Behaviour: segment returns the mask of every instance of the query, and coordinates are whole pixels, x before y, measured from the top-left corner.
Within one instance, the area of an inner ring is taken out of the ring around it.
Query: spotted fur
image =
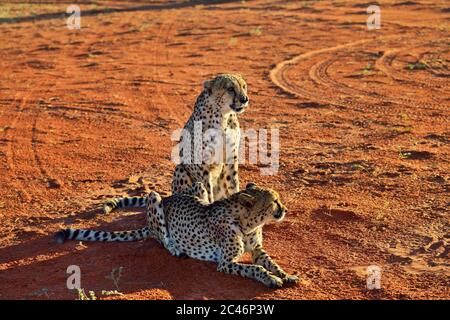
[[[207,192],[202,183],[197,182],[183,193],[177,193],[162,200],[156,192],[152,192],[148,198],[147,216],[148,226],[142,229],[117,233],[107,233],[100,231],[91,231],[72,229],[61,231],[57,234],[57,241],[62,242],[67,239],[72,239],[94,241],[133,241],[150,236],[161,242],[172,254],[177,256],[186,255],[193,258],[217,263],[219,271],[255,279],[270,287],[280,287],[284,284],[297,282],[298,278],[283,271],[270,257],[263,249],[262,228],[266,223],[281,221],[284,217],[287,211],[286,207],[282,204],[278,193],[270,189],[258,187],[253,183],[248,184],[246,189],[232,195],[228,198],[216,201],[210,205],[207,200]],[[244,264],[237,261],[245,252],[251,252],[253,264]]]

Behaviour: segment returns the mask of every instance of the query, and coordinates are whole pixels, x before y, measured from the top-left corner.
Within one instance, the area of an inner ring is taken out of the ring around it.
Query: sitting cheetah
[[[238,168],[238,157],[240,137],[240,129],[237,114],[243,113],[249,103],[247,92],[247,84],[240,74],[221,74],[204,82],[204,89],[198,97],[192,114],[184,127],[184,131],[188,133],[191,139],[187,139],[181,135],[179,153],[181,163],[176,166],[173,176],[172,185],[172,193],[180,193],[195,182],[202,182],[208,193],[208,199],[210,203],[227,197],[239,191]],[[110,200],[105,204],[104,209],[107,213],[117,208],[130,207],[146,207],[146,197],[126,197]],[[219,138],[213,134],[209,136],[207,133],[215,132],[223,135],[220,141],[226,142],[227,149],[220,155],[216,154]],[[201,128],[202,143],[199,142],[199,135],[194,135],[196,128]]]
[[[74,239],[84,241],[133,241],[151,237],[158,239],[173,255],[185,255],[197,259],[217,262],[219,271],[255,279],[270,287],[280,287],[284,284],[298,282],[298,276],[286,274],[268,255],[263,249],[262,242],[262,227],[267,223],[274,221],[281,221],[284,217],[287,210],[280,200],[278,193],[270,189],[258,187],[253,183],[249,183],[246,189],[232,195],[228,198],[211,203],[206,202],[208,194],[202,183],[197,182],[182,193],[175,194],[162,200],[158,193],[152,192],[148,198],[148,226],[138,230],[119,232],[110,232],[69,229],[57,233],[54,238],[59,244],[68,239]],[[251,252],[253,264],[244,264],[237,261],[246,252]]]

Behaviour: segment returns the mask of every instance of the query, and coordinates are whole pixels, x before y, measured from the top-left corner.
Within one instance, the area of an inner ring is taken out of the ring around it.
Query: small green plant
[[[351,163],[351,168],[354,170],[363,170],[366,168],[362,165],[357,163],[353,163],[352,165]]]
[[[114,268],[109,275],[106,276],[106,279],[108,279],[112,280],[115,287],[116,287],[117,291],[120,291],[119,284],[120,279],[122,275],[122,273],[123,267],[117,267],[119,268]]]
[[[77,289],[78,296],[78,300],[96,300],[98,299],[95,292],[96,291],[90,290],[87,295],[84,289]],[[102,296],[111,296],[116,295],[121,296],[124,294],[123,293],[116,290],[102,290],[101,293]]]
[[[361,70],[361,74],[364,75],[370,75],[374,73],[372,64],[368,63],[370,64],[368,64]]]
[[[428,68],[429,67],[427,63],[423,61],[419,61],[419,60],[413,63],[408,63],[407,66],[408,70],[412,71],[415,70],[423,70]]]
[[[30,295],[33,296],[40,297],[44,295],[45,297],[49,298],[48,290],[49,291],[47,288],[42,288],[38,290],[31,293]]]
[[[434,156],[433,155],[433,154],[427,151],[416,151],[410,150],[412,151],[400,151],[399,153],[399,157],[402,159],[421,160],[424,159],[429,159]]]
[[[262,35],[262,30],[260,26],[254,28],[252,28],[249,33],[252,36],[258,36]]]
[[[396,126],[392,127],[392,129],[394,132],[402,134],[407,133],[411,133],[413,131],[413,127],[411,126]]]
[[[238,40],[236,37],[231,37],[229,41],[229,44],[234,46],[235,45],[237,44]]]
[[[78,296],[78,300],[97,300],[97,298],[94,291],[89,291],[89,296],[85,293],[84,289],[80,289],[82,288],[78,289],[77,288]]]
[[[412,157],[412,153],[407,151],[400,151],[399,153],[399,157],[402,159],[408,159]]]
[[[100,293],[104,296],[120,295],[121,297],[123,294],[123,293],[116,290],[102,290],[102,293]]]
[[[98,52],[90,52],[89,54],[88,52],[88,57],[91,58],[95,58],[100,57],[98,56],[102,53]]]
[[[410,119],[410,118],[407,114],[403,113],[399,113],[398,116],[398,117],[404,121],[409,121]]]

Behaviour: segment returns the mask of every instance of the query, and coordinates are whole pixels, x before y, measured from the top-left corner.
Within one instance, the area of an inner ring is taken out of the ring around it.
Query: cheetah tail
[[[105,213],[109,213],[114,210],[118,208],[139,207],[146,207],[147,203],[147,197],[126,197],[122,198],[118,198],[112,199],[108,201],[105,203],[103,208]]]
[[[63,243],[67,240],[92,241],[109,242],[122,242],[137,241],[151,237],[155,237],[155,236],[148,226],[140,229],[135,230],[115,232],[97,231],[93,230],[73,229],[68,229],[62,230],[58,232],[54,235],[54,241],[59,244]]]

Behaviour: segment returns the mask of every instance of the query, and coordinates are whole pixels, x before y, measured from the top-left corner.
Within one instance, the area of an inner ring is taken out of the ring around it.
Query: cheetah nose
[[[243,96],[245,97],[241,97],[240,102],[243,104],[248,102],[249,100],[247,96]]]

